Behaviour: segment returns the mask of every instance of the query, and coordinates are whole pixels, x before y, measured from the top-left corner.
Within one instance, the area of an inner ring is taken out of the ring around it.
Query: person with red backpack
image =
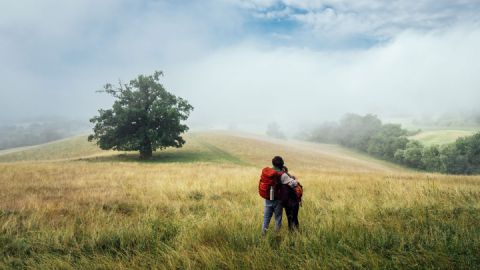
[[[262,229],[262,233],[266,234],[271,218],[275,213],[275,229],[278,230],[281,228],[282,216],[283,209],[281,197],[281,188],[283,184],[293,188],[299,183],[287,173],[285,172],[283,159],[279,156],[275,156],[272,160],[273,168],[266,167],[262,171],[259,183],[259,193],[261,197],[265,199],[264,216]]]

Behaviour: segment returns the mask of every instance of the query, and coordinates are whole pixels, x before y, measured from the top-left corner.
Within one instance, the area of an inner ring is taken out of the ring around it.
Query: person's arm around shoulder
[[[292,177],[287,173],[283,173],[281,177],[281,183],[283,184],[287,184],[292,188],[297,186],[298,185],[298,181],[294,178],[296,177]]]

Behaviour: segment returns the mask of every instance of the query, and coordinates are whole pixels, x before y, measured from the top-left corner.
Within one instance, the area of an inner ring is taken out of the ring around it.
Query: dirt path
[[[4,155],[6,154],[13,153],[26,150],[37,148],[43,145],[42,143],[42,145],[38,145],[30,146],[21,147],[11,148],[3,150],[0,150],[0,155]]]
[[[215,133],[231,136],[234,136],[276,144],[288,147],[292,149],[313,153],[326,159],[335,160],[342,164],[351,164],[352,166],[365,168],[367,170],[382,171],[386,172],[411,171],[408,169],[389,162],[374,158],[368,155],[348,149],[338,145],[314,143],[296,140],[291,140],[277,139],[265,136],[239,132],[237,133],[219,131]]]

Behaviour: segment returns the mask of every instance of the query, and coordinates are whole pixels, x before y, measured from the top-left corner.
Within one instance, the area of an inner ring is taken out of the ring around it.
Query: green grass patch
[[[424,131],[410,137],[410,139],[417,140],[426,145],[431,145],[435,144],[439,145],[451,143],[460,137],[470,136],[475,133],[475,131],[469,130],[432,130],[430,131]]]
[[[101,154],[105,152],[98,148],[94,143],[88,142],[86,136],[78,136],[74,137],[31,147],[25,147],[18,150],[8,150],[13,152],[2,151],[6,154],[0,153],[0,162],[30,161],[41,161],[50,160],[69,159]]]
[[[150,159],[146,160],[140,159],[138,152],[126,152],[119,154],[105,155],[78,159],[80,160],[84,160],[92,162],[127,162],[150,163],[186,163],[201,162],[224,163],[230,163],[238,165],[251,165],[238,157],[206,141],[195,134],[189,134],[188,139],[188,143],[182,148],[170,148],[160,151],[156,151]]]

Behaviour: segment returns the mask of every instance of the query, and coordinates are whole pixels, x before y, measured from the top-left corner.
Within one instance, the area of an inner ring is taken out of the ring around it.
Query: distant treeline
[[[413,168],[436,172],[455,174],[476,174],[480,173],[480,132],[471,136],[457,139],[454,143],[442,145],[423,146],[420,142],[406,138],[411,134],[398,124],[383,124],[377,116],[369,114],[362,116],[354,114],[347,114],[338,122],[327,122],[317,127],[306,135],[306,139],[311,141],[325,143],[334,143],[365,152],[379,158],[402,164]]]
[[[0,150],[17,147],[36,145],[68,137],[88,130],[88,124],[78,121],[55,121],[53,122],[43,122],[23,123],[0,126]]]

